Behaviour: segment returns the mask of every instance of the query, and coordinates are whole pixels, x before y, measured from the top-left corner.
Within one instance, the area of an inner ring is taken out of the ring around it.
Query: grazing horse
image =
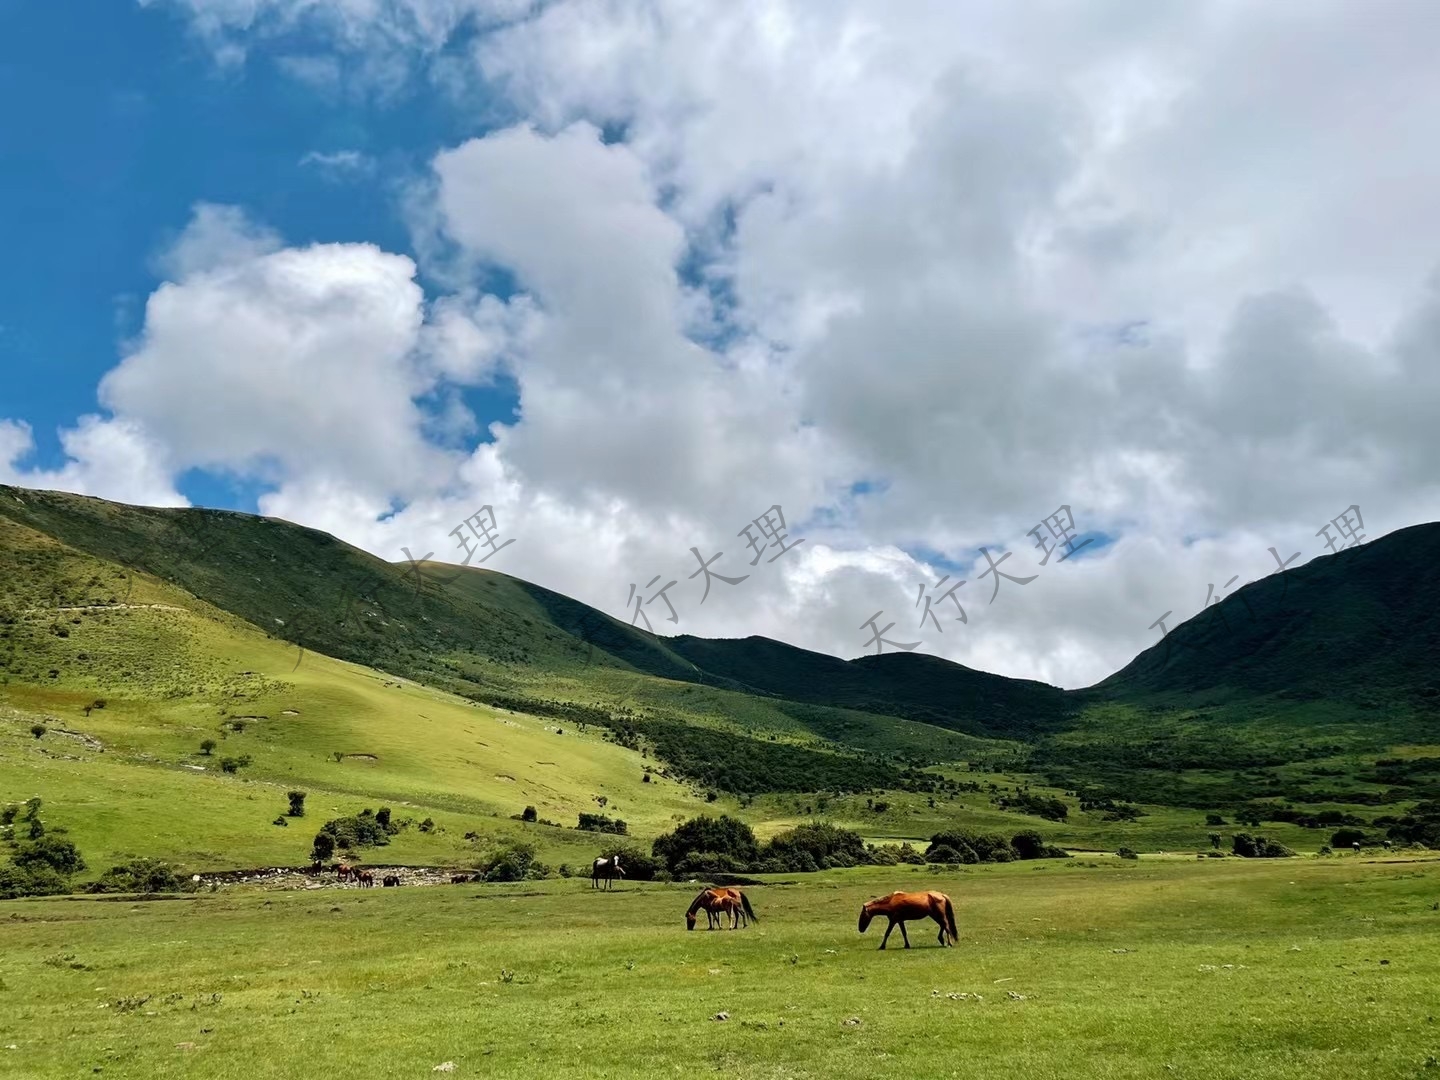
[[[343,881],[349,880],[355,871],[349,866],[343,863],[336,864],[338,880]]]
[[[620,866],[617,854],[608,859],[604,858],[596,858],[592,865],[592,888],[600,888],[599,881],[603,878],[606,883],[605,888],[612,888],[615,877],[624,877],[624,869]]]
[[[451,876],[451,884],[462,884],[472,882],[472,877],[467,874],[459,874]]]
[[[357,871],[355,873],[356,879],[361,887],[374,887],[374,877],[372,873],[368,871]]]
[[[731,929],[735,929],[737,925],[748,925],[749,920],[759,921],[748,899],[739,889],[719,887],[702,890],[697,896],[686,913],[687,929],[694,930],[696,923],[696,912],[703,907],[707,914],[708,929],[714,929],[717,923],[723,923],[722,913],[727,912],[731,915]]]
[[[929,918],[934,919],[940,926],[939,941],[942,946],[959,942],[952,902],[947,895],[936,891],[908,893],[898,892],[870,901],[862,906],[858,927],[860,933],[864,933],[875,916],[886,916],[890,921],[879,949],[884,950],[889,936],[898,923],[906,949],[911,948],[904,925],[906,921]]]
[[[400,879],[397,875],[391,874],[383,876],[382,883],[382,887],[397,887],[401,884]]]
[[[309,868],[309,872],[312,874],[320,874],[325,869],[323,862],[320,860],[315,860]]]

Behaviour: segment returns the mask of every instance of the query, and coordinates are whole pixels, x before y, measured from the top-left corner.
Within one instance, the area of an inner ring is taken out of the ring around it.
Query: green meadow
[[[723,1075],[739,1077],[1194,1078],[1204,1080],[1426,1077],[1440,1056],[1440,868],[1434,860],[1378,861],[1352,856],[1271,861],[1106,857],[933,872],[925,867],[870,868],[785,878],[748,889],[760,920],[739,931],[685,931],[683,914],[695,885],[625,884],[606,894],[577,881],[282,893],[243,886],[165,900],[58,898],[0,903],[0,1076],[40,1080],[53,1077],[424,1077],[449,1062],[454,1076],[579,1078]],[[860,903],[892,888],[945,890],[956,902],[961,944],[942,950],[930,924],[911,924],[908,952],[896,931],[886,952],[877,951],[884,921],[857,933]]]

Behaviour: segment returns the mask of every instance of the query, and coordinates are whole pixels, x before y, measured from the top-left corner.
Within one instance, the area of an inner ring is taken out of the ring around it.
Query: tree
[[[1351,848],[1356,842],[1364,846],[1372,842],[1363,830],[1351,828],[1341,828],[1332,835],[1330,842],[1331,848]]]
[[[312,857],[315,861],[327,861],[333,856],[335,848],[335,837],[328,832],[320,831],[313,840]]]
[[[44,725],[36,723],[30,727],[30,731],[34,738],[38,740],[47,732],[47,728]]]
[[[210,756],[217,745],[216,740],[207,738],[201,741],[200,746],[201,753],[206,756]]]
[[[304,802],[307,793],[303,791],[290,791],[287,795],[289,802],[288,816],[295,817],[299,817],[304,815]]]

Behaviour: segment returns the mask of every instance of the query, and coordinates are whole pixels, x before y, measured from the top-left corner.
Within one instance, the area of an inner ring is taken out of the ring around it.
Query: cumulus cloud
[[[293,250],[234,210],[198,210],[148,307],[144,335],[102,385],[101,403],[159,440],[172,466],[247,470],[274,480],[261,509],[333,531],[386,557],[464,558],[451,532],[485,503],[515,543],[489,563],[622,615],[631,584],[647,597],[673,579],[678,626],[658,599],[643,609],[659,631],[770,636],[852,657],[865,646],[861,622],[879,608],[898,639],[984,669],[1077,685],[1103,677],[1160,636],[1151,623],[1169,609],[1171,629],[1227,585],[1274,570],[1269,546],[1308,560],[1326,549],[1316,530],[1356,501],[1372,536],[1440,514],[1434,413],[1440,404],[1440,248],[1416,239],[1440,234],[1440,154],[1426,127],[1440,97],[1430,73],[1440,29],[1424,0],[1389,0],[1374,11],[1343,4],[1006,3],[921,0],[883,13],[853,0],[739,0],[731,5],[637,0],[340,0],[171,0],[218,49],[304,49],[326,67],[391,87],[417,74],[446,86],[478,135],[439,150],[406,207],[417,257],[445,294],[423,296],[413,260],[360,242]],[[1119,538],[1101,551],[1041,567],[1029,530],[1065,502],[1080,527]],[[778,502],[804,545],[755,567],[740,528]],[[519,418],[476,430],[459,391],[506,380],[519,392]],[[969,622],[921,629],[917,587],[960,577]],[[485,132],[480,91],[498,92],[522,122]],[[714,584],[703,606],[693,547],[741,585]],[[994,604],[981,546],[1013,556]],[[436,448],[437,433],[472,440],[464,454]],[[488,292],[498,270],[517,291]]]
[[[313,168],[328,178],[337,180],[362,176],[373,171],[376,163],[373,158],[357,150],[350,149],[329,152],[311,151],[302,156],[299,163],[302,167]]]
[[[23,468],[19,465],[34,449],[33,435],[27,424],[0,419],[0,482],[33,488],[65,491],[139,505],[160,506],[185,506],[190,504],[173,486],[174,467],[167,447],[139,424],[130,419],[108,419],[93,415],[82,416],[74,428],[61,430],[60,439],[67,460],[59,469]]]

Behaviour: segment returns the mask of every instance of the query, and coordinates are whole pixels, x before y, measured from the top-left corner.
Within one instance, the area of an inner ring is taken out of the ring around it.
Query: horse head
[[[694,910],[686,913],[687,930],[693,931],[695,927],[697,919]]]
[[[861,933],[866,932],[873,918],[870,908],[870,903],[863,905],[859,918],[858,929]]]

